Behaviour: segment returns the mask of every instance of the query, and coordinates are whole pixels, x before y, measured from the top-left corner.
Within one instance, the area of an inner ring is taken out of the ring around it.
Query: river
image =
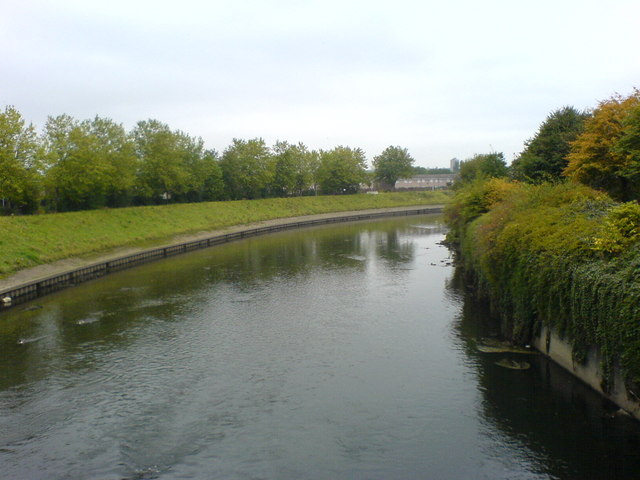
[[[635,420],[613,415],[617,409],[541,356],[526,354],[529,370],[511,370],[495,364],[508,354],[480,353],[476,342],[498,333],[485,307],[473,299],[451,261],[450,252],[440,244],[446,230],[438,216],[417,216],[304,229],[249,239],[149,264],[96,280],[17,307],[0,315],[0,478],[24,480],[89,479],[563,479],[638,478],[640,474],[640,426]]]

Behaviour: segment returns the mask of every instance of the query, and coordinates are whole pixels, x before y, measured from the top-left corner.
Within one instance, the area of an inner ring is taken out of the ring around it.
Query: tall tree
[[[631,95],[624,97],[617,95],[600,103],[590,118],[585,121],[584,132],[572,143],[571,151],[567,157],[569,162],[564,172],[567,177],[597,189],[605,190],[616,199],[625,201],[638,198],[639,188],[633,180],[635,168],[633,150],[626,150],[635,143],[631,140],[634,135],[636,112],[640,104],[640,90],[636,89]]]
[[[109,119],[96,116],[93,120],[77,121],[66,114],[55,117],[49,117],[45,126],[44,142],[45,150],[47,198],[52,210],[75,210],[96,208],[106,206],[128,206],[131,191],[134,183],[136,162],[133,144],[123,127]]]
[[[12,106],[6,106],[4,112],[0,112],[0,211],[30,213],[37,209],[40,191],[39,159],[40,147],[34,125],[26,125],[20,113]]]
[[[60,165],[63,165],[70,153],[71,147],[68,139],[70,131],[78,125],[77,121],[67,114],[63,114],[55,117],[49,116],[45,124],[42,140],[44,150],[43,161],[44,168],[45,202],[49,210],[58,211],[60,206],[60,181],[62,176],[60,173]]]
[[[191,156],[187,165],[189,172],[189,177],[188,190],[185,194],[178,197],[178,200],[192,202],[223,200],[225,193],[222,171],[219,164],[218,153],[214,150],[204,150],[196,155]]]
[[[177,201],[198,201],[219,199],[222,194],[222,174],[218,164],[217,153],[212,150],[205,150],[202,138],[191,137],[183,132],[174,130],[173,135],[175,143],[175,156],[180,166],[185,173],[184,183],[173,197]]]
[[[262,138],[247,140],[233,139],[232,143],[223,153],[220,163],[228,198],[235,199],[252,199],[267,197],[271,188],[275,170],[273,164],[273,158],[269,149]]]
[[[322,193],[329,194],[357,193],[360,189],[360,184],[367,180],[366,165],[366,160],[363,151],[358,148],[354,149],[347,147],[339,146],[329,151],[324,151],[320,153],[320,163],[317,175],[319,185]]]
[[[273,194],[280,196],[299,196],[304,194],[312,189],[314,170],[314,153],[309,151],[303,143],[299,143],[295,145],[283,141],[279,141],[272,147],[274,167]]]
[[[139,163],[137,183],[137,194],[142,202],[160,203],[185,199],[190,191],[198,190],[202,187],[198,183],[204,180],[196,178],[194,166],[204,154],[204,146],[201,139],[190,137],[182,132],[171,130],[167,124],[152,119],[139,122],[133,131],[136,153]]]
[[[622,120],[622,134],[613,149],[624,158],[626,164],[621,173],[629,182],[630,188],[629,197],[636,200],[640,199],[640,103],[630,109],[629,114]]]
[[[379,155],[373,158],[374,174],[375,178],[381,185],[384,189],[393,189],[397,180],[400,178],[410,177],[413,172],[413,167],[414,160],[408,152],[406,148],[402,148],[398,146],[389,146]]]
[[[508,171],[503,153],[494,152],[487,154],[476,154],[470,159],[464,161],[460,166],[459,183],[467,183],[479,178],[484,178],[505,177]]]
[[[321,151],[317,150],[310,150],[305,157],[304,171],[307,172],[308,176],[304,175],[300,175],[300,194],[311,193],[315,195],[319,194],[319,175],[321,163],[320,156],[321,158]],[[306,178],[308,183],[301,181]]]
[[[284,197],[293,195],[296,189],[296,175],[299,170],[299,165],[302,164],[303,152],[294,146],[284,141],[279,141],[272,147],[274,166],[274,175],[272,185],[274,195]]]
[[[570,106],[566,106],[551,113],[540,126],[535,136],[526,142],[525,149],[512,163],[510,167],[511,175],[515,178],[522,181],[535,182],[560,178],[568,163],[566,158],[570,151],[570,145],[583,130],[585,120],[590,115],[586,112],[581,112]]]
[[[49,117],[45,126],[46,169],[46,182],[50,207],[54,210],[76,210],[96,208],[105,205],[109,181],[109,166],[105,157],[96,153],[100,147],[98,138],[90,133],[86,123],[81,123],[66,114],[55,117]]]
[[[137,160],[135,153],[135,145],[132,138],[125,130],[123,126],[110,119],[97,116],[92,120],[87,120],[81,123],[87,133],[95,138],[94,145],[94,159],[105,164],[106,171],[105,204],[111,207],[117,207],[130,205],[136,178]]]

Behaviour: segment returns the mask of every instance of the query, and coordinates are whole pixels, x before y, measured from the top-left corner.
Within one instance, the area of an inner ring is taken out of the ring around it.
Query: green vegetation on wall
[[[470,182],[457,191],[454,200],[445,212],[451,227],[448,240],[458,246],[462,264],[473,274],[479,294],[489,298],[494,309],[504,318],[512,339],[527,344],[543,324],[549,326],[573,342],[575,360],[583,361],[590,348],[597,348],[603,356],[604,373],[611,374],[615,365],[621,366],[625,372],[629,388],[638,392],[636,385],[640,385],[640,206],[635,203],[616,203],[606,194],[579,184],[569,183],[533,185],[498,179]]]

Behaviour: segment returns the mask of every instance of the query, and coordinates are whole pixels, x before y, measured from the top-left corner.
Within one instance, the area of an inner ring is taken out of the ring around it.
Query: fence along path
[[[215,235],[210,237],[146,250],[117,258],[91,264],[8,288],[0,291],[0,311],[56,291],[71,287],[83,282],[148,262],[241,239],[290,229],[328,224],[394,216],[401,216],[425,214],[442,212],[442,206],[407,208],[406,209],[370,212],[334,216],[282,223],[253,228],[244,229],[231,233]]]

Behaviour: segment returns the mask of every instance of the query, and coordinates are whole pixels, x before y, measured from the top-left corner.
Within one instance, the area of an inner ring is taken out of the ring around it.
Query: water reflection
[[[423,478],[453,479],[466,478],[601,478],[607,468],[618,468],[619,478],[634,478],[637,426],[603,416],[602,401],[539,357],[530,371],[508,371],[495,365],[495,358],[476,351],[475,339],[498,334],[483,306],[472,301],[459,274],[450,265],[450,253],[440,244],[444,228],[437,217],[415,217],[286,232],[209,249],[128,270],[39,300],[40,309],[17,309],[1,314],[0,330],[0,468],[11,478],[48,479],[65,478],[276,478],[280,479]]]
[[[485,434],[494,440],[491,447],[496,455],[504,455],[504,435],[510,439],[512,449],[518,451],[520,458],[531,464],[534,471],[560,479],[596,479],[635,478],[640,472],[640,427],[637,421],[627,417],[616,416],[617,407],[541,355],[528,356],[527,361],[531,363],[531,369],[524,371],[507,370],[494,363],[501,358],[518,358],[517,354],[481,353],[476,344],[486,338],[494,338],[500,336],[500,322],[491,313],[487,304],[475,298],[472,291],[467,290],[463,270],[458,268],[446,286],[451,295],[463,300],[463,307],[455,327],[456,334],[468,358],[469,363],[477,371],[478,385],[483,398],[479,411],[484,421]],[[589,442],[577,441],[589,437]]]
[[[136,331],[143,332],[146,324],[159,321],[180,321],[184,315],[211,296],[223,295],[233,290],[231,303],[246,303],[260,299],[260,285],[289,278],[305,281],[318,268],[365,272],[368,258],[380,257],[382,268],[395,269],[413,262],[415,246],[411,239],[417,235],[430,235],[445,228],[439,223],[426,229],[405,224],[399,230],[397,220],[383,220],[364,228],[358,223],[331,227],[315,228],[252,239],[154,263],[97,280],[41,299],[32,304],[2,314],[0,328],[0,389],[4,389],[40,378],[62,359],[66,367],[74,369],[73,360],[75,355],[85,351],[87,347],[98,348],[102,345],[117,345],[121,347],[136,342]]]

